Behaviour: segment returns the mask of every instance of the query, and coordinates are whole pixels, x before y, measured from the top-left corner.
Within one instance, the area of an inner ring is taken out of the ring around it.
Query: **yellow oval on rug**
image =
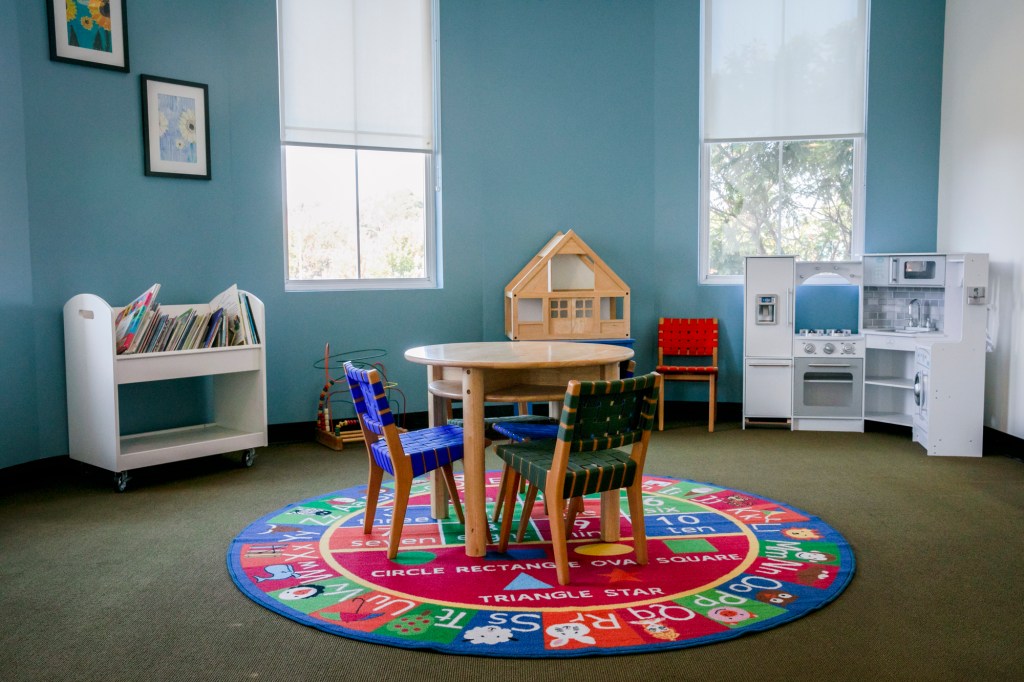
[[[576,553],[588,556],[615,556],[633,552],[633,547],[628,545],[605,543],[598,543],[594,544],[590,544],[575,548]]]

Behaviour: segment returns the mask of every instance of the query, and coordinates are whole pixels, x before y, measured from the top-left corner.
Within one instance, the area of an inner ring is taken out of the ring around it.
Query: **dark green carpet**
[[[780,500],[819,516],[849,539],[856,553],[857,571],[852,583],[835,603],[794,623],[725,643],[657,654],[557,661],[489,659],[421,653],[347,640],[304,627],[261,608],[239,592],[228,577],[223,558],[230,540],[254,518],[299,499],[364,482],[366,463],[362,447],[336,453],[315,444],[277,445],[261,451],[254,469],[243,469],[225,456],[137,471],[127,494],[114,494],[107,475],[61,457],[0,471],[0,680],[153,680],[531,680],[1001,680],[1017,679],[1024,667],[1021,561],[1024,556],[1024,463],[1005,457],[931,459],[903,433],[839,434],[740,429],[737,423],[721,423],[713,435],[696,419],[654,434],[646,471],[731,486]]]

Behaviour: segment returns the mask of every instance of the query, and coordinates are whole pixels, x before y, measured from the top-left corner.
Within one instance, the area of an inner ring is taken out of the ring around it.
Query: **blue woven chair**
[[[510,475],[506,476],[499,549],[504,552],[508,546],[516,494],[522,478],[543,491],[550,523],[551,537],[559,583],[566,586],[569,582],[567,535],[575,516],[576,505],[569,505],[568,515],[563,519],[564,501],[588,495],[626,488],[637,564],[647,564],[647,549],[641,492],[643,469],[663,378],[655,372],[638,377],[611,381],[569,381],[556,439],[500,445],[496,448],[497,454],[509,468]],[[530,508],[523,508],[522,515],[529,516]],[[628,445],[632,446],[629,452],[618,449]]]
[[[464,517],[452,469],[452,463],[463,458],[463,431],[460,427],[448,425],[408,432],[399,432],[389,405],[379,373],[373,369],[359,369],[346,361],[344,369],[368,453],[370,471],[363,533],[371,534],[384,472],[391,474],[395,480],[395,492],[387,557],[392,559],[396,558],[413,478],[440,468],[459,521],[464,524]]]

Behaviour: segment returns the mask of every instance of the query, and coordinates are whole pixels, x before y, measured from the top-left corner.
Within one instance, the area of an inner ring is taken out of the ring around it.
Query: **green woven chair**
[[[498,440],[506,438],[516,442],[557,438],[559,420],[555,418],[528,415],[525,406],[520,406],[520,414],[527,416],[496,418],[487,426],[494,431]],[[503,467],[501,480],[493,511],[492,521],[498,522],[504,499],[504,482],[507,475],[508,467]],[[634,377],[636,364],[634,360],[627,360],[620,363],[620,379]],[[523,514],[521,519],[516,538],[518,543],[522,541],[529,521],[529,515]],[[528,495],[524,503],[524,509],[531,509],[536,498],[537,487],[531,485],[528,489]],[[573,515],[582,508],[582,498],[574,498],[569,505],[577,505],[572,509]]]
[[[663,378],[658,373],[652,373],[629,379],[608,381],[569,381],[556,439],[498,445],[496,451],[513,475],[506,476],[499,548],[503,553],[508,547],[514,506],[521,480],[525,478],[532,488],[542,490],[550,523],[552,544],[559,583],[566,586],[569,582],[567,536],[579,505],[569,505],[568,514],[563,516],[566,500],[613,490],[626,489],[637,563],[647,564],[647,549],[641,494],[643,468]],[[522,514],[529,517],[530,509],[524,508]],[[632,446],[628,452],[620,448]]]

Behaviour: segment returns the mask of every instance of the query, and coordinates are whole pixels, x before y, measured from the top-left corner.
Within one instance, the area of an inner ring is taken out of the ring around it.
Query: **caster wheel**
[[[115,475],[114,479],[115,491],[122,493],[127,490],[129,478],[127,472],[120,472]]]
[[[241,461],[241,465],[246,468],[250,468],[254,465],[256,457],[256,453],[254,448],[249,448],[242,453]]]

